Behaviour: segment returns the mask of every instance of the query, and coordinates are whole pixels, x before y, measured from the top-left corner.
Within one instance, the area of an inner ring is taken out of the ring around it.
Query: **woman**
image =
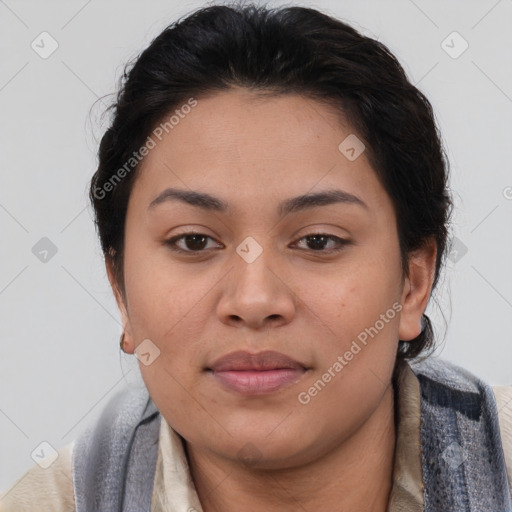
[[[424,358],[433,343],[432,325],[424,313],[445,261],[451,207],[446,160],[429,101],[407,79],[395,57],[382,44],[313,9],[217,6],[201,9],[164,30],[126,71],[110,127],[101,140],[98,170],[92,178],[90,192],[108,274],[123,320],[122,350],[138,357],[145,388],[127,389],[113,398],[97,424],[60,452],[59,458],[49,469],[34,468],[5,494],[0,510],[252,511],[511,511],[512,388],[493,388],[463,369],[433,357]]]

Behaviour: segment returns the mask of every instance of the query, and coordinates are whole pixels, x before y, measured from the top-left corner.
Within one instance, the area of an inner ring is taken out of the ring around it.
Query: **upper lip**
[[[218,372],[223,371],[260,371],[280,369],[304,369],[304,366],[291,358],[279,352],[268,350],[253,354],[246,351],[235,351],[227,354],[215,360],[207,369]]]

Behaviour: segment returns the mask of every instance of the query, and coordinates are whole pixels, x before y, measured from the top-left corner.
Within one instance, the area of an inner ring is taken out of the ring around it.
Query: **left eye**
[[[307,245],[309,245],[309,249],[316,252],[335,252],[341,250],[344,246],[349,244],[349,240],[342,239],[336,236],[327,234],[319,233],[303,236],[299,241],[305,240]],[[334,242],[335,247],[324,251],[325,246],[328,242]]]

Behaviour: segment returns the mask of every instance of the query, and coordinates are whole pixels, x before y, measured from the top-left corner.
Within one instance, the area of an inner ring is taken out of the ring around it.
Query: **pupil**
[[[188,235],[186,238],[186,245],[188,249],[195,249],[195,250],[204,248],[206,244],[206,237],[202,235]],[[190,243],[191,241],[192,239],[192,243]]]
[[[312,249],[315,250],[324,248],[322,244],[325,244],[326,239],[324,236],[320,235],[313,235],[309,237],[308,238],[308,242],[314,241],[312,245],[313,245]]]

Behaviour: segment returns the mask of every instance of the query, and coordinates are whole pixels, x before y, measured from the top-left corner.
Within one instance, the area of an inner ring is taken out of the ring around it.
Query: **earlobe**
[[[401,301],[402,305],[402,309],[399,327],[399,340],[408,341],[415,339],[421,333],[422,327],[422,318],[428,303],[432,288],[435,271],[437,247],[434,239],[430,239],[430,241],[423,247],[410,255],[409,264],[409,276],[405,278]]]

